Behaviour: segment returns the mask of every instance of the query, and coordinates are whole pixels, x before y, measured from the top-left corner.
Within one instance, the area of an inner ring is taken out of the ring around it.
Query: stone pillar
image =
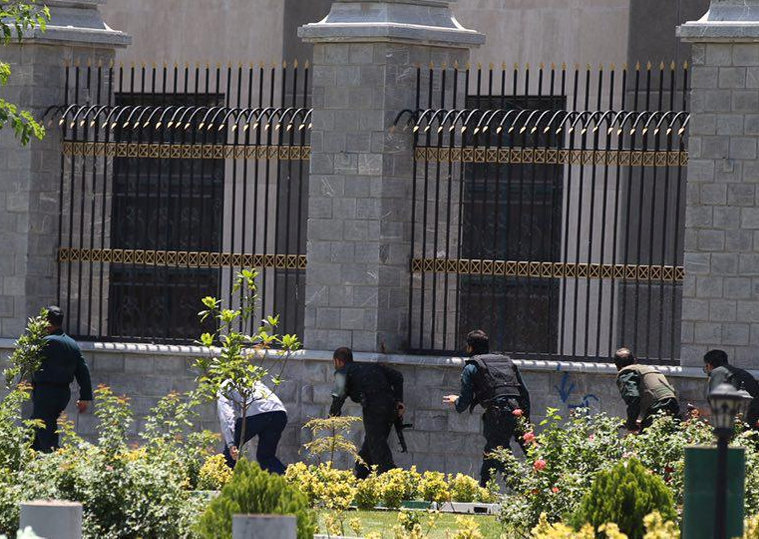
[[[258,514],[254,515],[233,515],[233,522],[232,539],[295,539],[297,535],[297,525],[296,516],[267,514]]]
[[[0,337],[16,337],[24,327],[26,318],[56,299],[56,254],[58,239],[58,227],[61,148],[60,131],[55,127],[49,128],[44,141],[34,140],[24,148],[13,136],[12,129],[6,126],[0,133],[0,153],[6,157],[0,173],[0,244],[3,248],[0,264]],[[45,33],[36,30],[27,34],[21,44],[14,42],[2,48],[2,58],[11,64],[12,74],[8,85],[0,90],[1,97],[31,112],[39,121],[49,106],[64,104],[65,77],[64,62],[109,61],[113,59],[115,49],[129,44],[130,38],[121,32],[112,30],[103,22],[98,6],[107,0],[48,0],[44,3],[50,8],[52,18]]]
[[[759,0],[712,0],[709,12],[701,19],[678,27],[678,37],[692,44],[691,104],[685,243],[685,280],[683,294],[682,365],[701,365],[703,353],[710,348],[723,348],[732,362],[743,367],[759,367],[756,346],[759,342],[759,175],[757,156],[759,138]]]
[[[20,507],[20,530],[31,527],[36,535],[43,538],[70,539],[82,539],[82,522],[83,508],[82,503],[59,500],[36,500],[38,501],[21,502]]]
[[[330,349],[344,344],[360,351],[396,352],[406,348],[408,322],[413,148],[411,134],[389,130],[396,115],[403,109],[415,109],[417,65],[466,63],[470,48],[484,43],[484,35],[462,28],[450,12],[455,0],[397,0],[371,1],[335,0],[328,16],[323,21],[301,27],[298,34],[306,41],[314,44],[313,81],[313,122],[308,231],[305,328],[304,344],[312,349]]]

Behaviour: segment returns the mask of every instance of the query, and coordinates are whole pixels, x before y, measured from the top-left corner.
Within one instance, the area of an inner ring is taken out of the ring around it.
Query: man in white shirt
[[[280,399],[263,383],[256,381],[252,398],[248,401],[246,413],[245,439],[242,444],[246,443],[255,436],[259,436],[256,458],[262,469],[281,475],[285,473],[285,466],[276,456],[276,449],[287,422],[286,410]],[[242,407],[243,400],[237,390],[224,390],[218,395],[217,410],[225,445],[224,454],[229,467],[233,469],[239,457],[240,438],[242,427]]]

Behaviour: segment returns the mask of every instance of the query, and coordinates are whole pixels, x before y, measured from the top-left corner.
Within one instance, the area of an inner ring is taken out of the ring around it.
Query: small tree
[[[41,365],[43,358],[43,350],[47,343],[45,338],[48,334],[47,310],[43,308],[37,316],[28,319],[26,330],[15,343],[14,350],[9,358],[9,367],[3,370],[7,388],[12,390],[19,381],[28,381]]]
[[[25,32],[38,27],[44,31],[47,23],[50,19],[50,13],[47,7],[37,5],[35,0],[16,0],[4,1],[0,0],[0,43],[7,46],[15,37],[20,43]],[[35,121],[30,112],[23,110],[19,110],[17,106],[0,98],[0,129],[4,128],[7,123],[11,125],[17,138],[26,146],[30,139],[33,135],[40,140],[44,137],[45,131],[41,124]],[[11,69],[8,63],[0,61],[0,86],[6,86],[11,74]]]
[[[344,435],[351,430],[354,423],[360,422],[361,418],[353,416],[333,416],[326,418],[314,418],[305,423],[302,428],[311,430],[313,439],[309,442],[304,444],[304,448],[310,453],[321,460],[321,455],[328,455],[327,463],[331,466],[337,453],[346,453],[355,459],[360,460],[356,445]]]
[[[222,393],[229,398],[236,394],[239,398],[232,399],[239,408],[243,419],[247,416],[247,411],[255,396],[255,385],[268,378],[274,386],[274,392],[281,383],[285,368],[292,354],[300,348],[300,343],[296,335],[277,335],[276,330],[279,323],[279,316],[267,316],[257,326],[253,319],[257,297],[256,279],[259,273],[252,270],[242,270],[237,277],[232,291],[240,294],[240,305],[238,309],[225,308],[220,300],[209,296],[202,299],[205,309],[199,313],[200,321],[214,320],[217,330],[201,334],[199,344],[207,349],[207,354],[196,359],[195,366],[198,372],[198,392],[203,399],[214,400]],[[239,451],[241,455],[245,440],[246,421],[242,420]],[[274,375],[261,362],[265,359],[272,359]]]

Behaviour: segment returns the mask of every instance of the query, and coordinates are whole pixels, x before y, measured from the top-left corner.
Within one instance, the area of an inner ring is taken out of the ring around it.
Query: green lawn
[[[445,539],[451,536],[458,528],[456,521],[456,516],[471,516],[479,523],[481,532],[486,539],[498,539],[501,535],[501,528],[495,516],[469,515],[458,515],[447,513],[440,513],[437,518],[437,522],[434,528],[427,537]],[[362,535],[372,532],[378,532],[382,534],[383,539],[393,539],[393,528],[397,523],[397,511],[347,511],[345,524],[347,536],[354,535],[347,524],[350,519],[358,517],[363,525]],[[324,522],[324,512],[320,512],[319,517],[319,533],[326,533]],[[428,518],[426,513],[422,513],[422,529],[426,531]]]

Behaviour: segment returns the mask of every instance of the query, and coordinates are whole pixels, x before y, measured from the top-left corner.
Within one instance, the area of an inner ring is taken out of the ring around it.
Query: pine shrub
[[[642,539],[645,533],[644,517],[657,510],[664,520],[675,520],[677,516],[673,496],[663,480],[649,471],[637,459],[629,459],[621,462],[609,470],[598,473],[590,489],[583,498],[573,519],[576,529],[588,522],[595,528],[610,523],[616,523],[621,531],[631,539]]]
[[[241,459],[236,466],[231,480],[222,490],[219,496],[211,502],[201,518],[197,529],[199,537],[211,539],[232,538],[232,518],[234,514],[270,514],[293,515],[297,518],[297,539],[310,539],[317,530],[316,515],[310,510],[307,498],[294,485],[289,485],[284,477],[272,474],[262,470],[257,464]]]

